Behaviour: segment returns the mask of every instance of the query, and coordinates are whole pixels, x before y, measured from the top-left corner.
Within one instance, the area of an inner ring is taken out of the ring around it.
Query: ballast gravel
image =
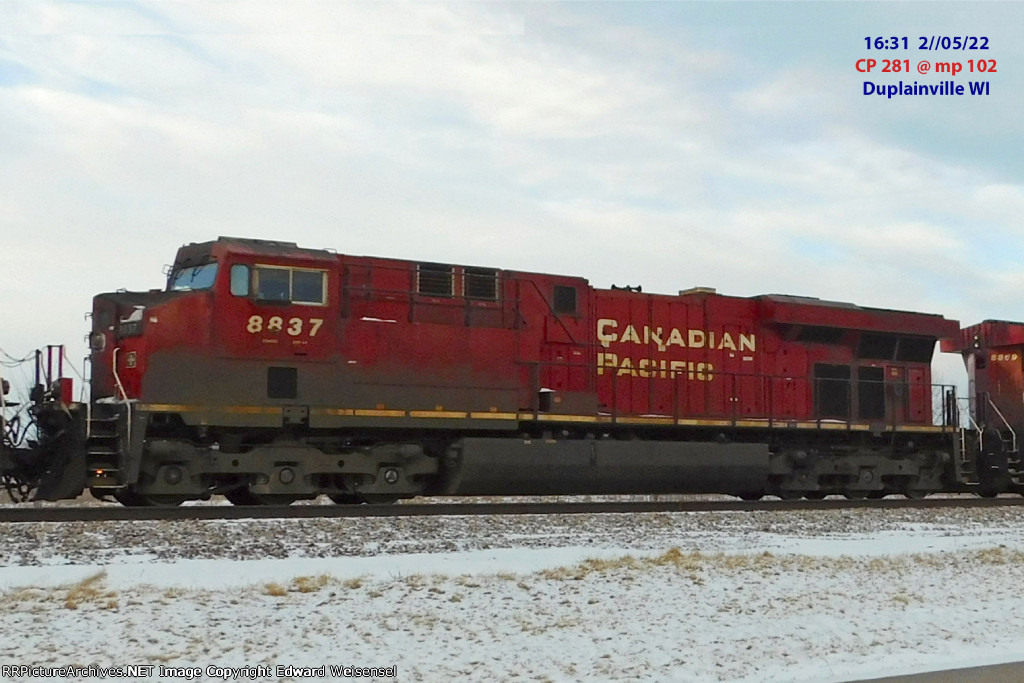
[[[127,664],[154,667],[137,681],[344,681],[344,667],[375,667],[356,681],[634,681],[833,682],[1009,661],[1024,653],[1024,526],[1020,507],[943,509],[782,511],[523,516],[0,524],[0,616],[6,628],[0,643],[0,664],[41,668],[0,670],[0,681],[91,680]],[[51,667],[94,667],[78,673]]]
[[[391,554],[422,554],[497,549],[578,547],[600,549],[657,551],[670,547],[702,552],[738,552],[787,545],[794,540],[830,539],[841,552],[841,539],[868,534],[895,534],[926,531],[931,535],[969,538],[980,531],[1020,536],[1024,507],[882,510],[858,509],[850,510],[479,516],[203,521],[143,521],[1,524],[0,566],[59,564],[103,564],[130,556],[148,556],[160,561],[199,559],[318,558]]]

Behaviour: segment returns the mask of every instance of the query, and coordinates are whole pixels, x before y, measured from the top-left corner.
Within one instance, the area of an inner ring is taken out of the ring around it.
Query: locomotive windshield
[[[202,265],[178,269],[173,272],[170,280],[169,291],[181,291],[209,289],[213,286],[217,271],[217,263],[210,263]]]

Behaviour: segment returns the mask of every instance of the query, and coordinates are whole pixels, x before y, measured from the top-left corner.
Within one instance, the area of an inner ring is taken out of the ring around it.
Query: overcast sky
[[[586,3],[368,3],[256,1],[61,2],[1,0],[0,23],[0,348],[17,355],[45,343],[68,343],[80,358],[91,296],[101,291],[163,287],[162,269],[180,244],[228,235],[286,240],[344,252],[582,275],[598,286],[642,284],[645,291],[668,292],[699,285],[742,296],[781,292],[945,314],[969,324],[985,318],[1024,319],[1023,3]],[[955,81],[990,80],[989,97],[882,98],[863,95],[863,81],[941,83],[939,75],[856,73],[855,62],[864,57],[911,60],[996,60],[996,74],[958,74]],[[927,52],[916,49],[919,36],[986,36],[987,52]],[[865,36],[908,36],[910,50],[867,51]]]

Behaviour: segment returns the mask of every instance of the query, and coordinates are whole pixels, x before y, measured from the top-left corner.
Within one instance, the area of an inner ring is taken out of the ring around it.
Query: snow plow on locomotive
[[[72,380],[63,377],[64,351],[63,346],[48,346],[45,351],[37,351],[24,359],[6,359],[2,366],[13,367],[31,362],[34,366],[34,381],[24,402],[11,398],[11,382],[0,376],[0,491],[4,491],[12,501],[21,502],[32,499],[53,500],[76,497],[82,493],[85,481],[84,454],[86,404],[74,402],[72,396]]]
[[[745,497],[877,497],[895,492],[914,497],[937,491],[1023,492],[1012,419],[1024,419],[1024,407],[995,409],[1009,400],[978,380],[969,412],[962,409],[954,386],[932,385],[931,360],[937,341],[970,359],[979,353],[975,340],[966,345],[958,323],[936,315],[877,309],[792,296],[730,297],[702,287],[668,295],[640,293],[639,288],[595,289],[583,278],[434,263],[342,255],[264,240],[224,238],[180,248],[163,291],[102,293],[93,299],[90,402],[70,407],[82,430],[75,466],[82,487],[129,505],[172,504],[222,493],[236,504],[284,503],[325,494],[338,503],[378,502],[423,495],[499,495],[725,493]]]

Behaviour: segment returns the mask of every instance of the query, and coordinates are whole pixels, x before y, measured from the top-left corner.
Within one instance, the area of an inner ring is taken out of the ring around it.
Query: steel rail
[[[37,507],[29,505],[0,506],[0,523],[204,520],[273,519],[313,519],[383,517],[514,515],[607,514],[624,514],[686,512],[827,511],[859,509],[921,509],[1011,507],[1024,506],[1024,498],[1018,496],[993,498],[964,497],[960,498],[824,500],[766,501],[662,501],[442,503],[343,505],[249,506],[203,505],[172,507],[70,506]]]

